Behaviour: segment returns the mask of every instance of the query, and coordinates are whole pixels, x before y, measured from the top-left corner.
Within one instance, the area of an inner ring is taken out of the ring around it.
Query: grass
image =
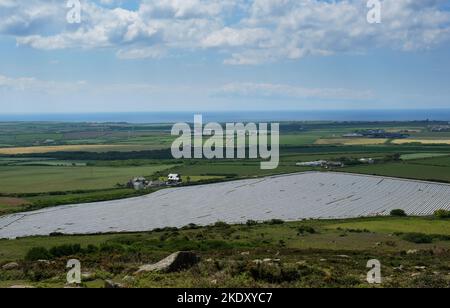
[[[353,229],[368,230],[375,233],[380,233],[389,234],[398,232],[405,233],[422,233],[431,235],[434,234],[450,235],[450,220],[442,220],[419,218],[414,217],[410,218],[394,218],[370,219],[359,221],[357,220],[327,226],[330,228],[335,229]]]
[[[156,172],[165,170],[172,167],[172,165],[149,165],[151,166],[133,167],[56,167],[34,166],[0,166],[0,173],[2,176],[0,179],[0,193],[26,193],[49,192],[87,190],[113,188],[119,183],[124,185],[131,178],[137,176],[149,176]]]
[[[91,277],[83,280],[83,287],[102,287],[104,279],[111,279],[129,287],[183,287],[206,288],[229,287],[342,287],[365,288],[370,287],[365,280],[367,272],[367,261],[374,258],[381,261],[384,281],[380,287],[450,287],[450,279],[448,275],[450,255],[447,251],[450,247],[450,241],[435,240],[431,243],[415,243],[404,239],[402,235],[391,235],[390,233],[417,230],[428,224],[428,231],[441,230],[443,224],[449,222],[426,218],[370,218],[366,219],[292,222],[279,224],[233,225],[220,224],[201,228],[177,230],[158,230],[144,233],[77,236],[36,237],[13,240],[0,240],[0,265],[16,260],[21,268],[11,271],[0,270],[0,288],[15,285],[31,285],[39,287],[60,287],[64,285],[66,273],[65,265],[68,259],[75,258],[81,261],[82,271],[90,273]],[[201,257],[201,262],[193,268],[173,273],[150,273],[137,276],[132,274],[142,264],[154,263],[179,250],[193,251]],[[51,261],[48,265],[33,261],[23,261],[29,250],[36,247],[41,247],[59,254],[49,256]],[[74,256],[65,248],[80,245]],[[371,227],[374,231],[356,230],[357,227]],[[406,251],[415,251],[407,255]]]
[[[315,142],[315,144],[320,145],[373,145],[384,144],[389,140],[387,139],[365,138],[337,138],[333,139],[320,139]]]
[[[415,160],[429,158],[441,157],[450,156],[450,154],[448,153],[415,153],[413,154],[405,154],[401,156],[401,159],[404,160]]]
[[[450,145],[450,139],[446,138],[448,139],[403,139],[393,140],[392,143],[397,144],[409,144],[413,143],[428,144],[430,145],[435,144],[445,144]]]
[[[388,163],[384,164],[378,164],[367,166],[362,166],[348,167],[340,170],[354,173],[375,175],[395,177],[410,179],[413,179],[429,181],[433,181],[450,182],[450,167],[443,166],[421,165],[405,163]]]

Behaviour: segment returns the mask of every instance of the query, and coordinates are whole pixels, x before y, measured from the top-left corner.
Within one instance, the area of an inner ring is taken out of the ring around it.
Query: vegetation
[[[437,210],[434,214],[437,218],[446,219],[450,218],[450,211],[441,209],[442,210]]]
[[[346,220],[287,222],[281,224],[253,223],[242,225],[229,225],[221,222],[207,227],[190,226],[182,229],[170,228],[145,233],[78,236],[61,236],[25,238],[12,241],[0,241],[0,286],[10,286],[16,284],[49,287],[64,286],[67,260],[74,258],[81,260],[83,274],[83,287],[103,287],[105,279],[111,279],[127,287],[342,287],[363,288],[370,287],[365,280],[367,270],[366,265],[368,260],[375,258],[381,260],[383,277],[389,277],[380,287],[449,287],[448,266],[450,259],[450,236],[420,233],[423,225],[430,225],[429,231],[440,229],[449,231],[450,222],[431,218],[393,218],[387,217]],[[140,275],[133,274],[140,265],[157,262],[172,253],[180,250],[193,251],[201,257],[201,262],[192,268],[173,273],[151,273]],[[12,270],[2,270],[2,265],[12,261],[18,262],[19,268]],[[348,226],[363,224],[370,230],[346,229],[335,227],[341,225]],[[373,231],[385,228],[386,223],[399,227],[395,232]],[[403,233],[407,225],[409,233]]]
[[[395,209],[390,212],[391,217],[392,216],[401,217],[406,217],[407,215],[405,211],[401,209]]]

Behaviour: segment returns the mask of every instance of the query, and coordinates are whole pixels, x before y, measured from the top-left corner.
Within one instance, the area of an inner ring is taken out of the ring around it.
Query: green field
[[[156,172],[165,170],[172,167],[171,165],[149,165],[151,166],[133,167],[55,167],[33,166],[0,166],[0,193],[27,193],[50,192],[103,189],[115,187],[118,184],[126,184],[132,177],[141,176],[149,176]]]
[[[446,182],[450,182],[450,145],[397,145],[391,143],[372,145],[370,138],[367,144],[348,145],[318,144],[318,140],[342,140],[342,135],[367,129],[383,129],[390,132],[408,131],[412,138],[443,138],[444,133],[435,133],[428,131],[433,122],[376,123],[364,122],[281,122],[280,164],[276,170],[260,170],[260,160],[173,160],[169,148],[175,137],[170,136],[171,124],[91,123],[0,123],[0,144],[6,145],[11,153],[25,151],[23,155],[0,155],[0,192],[3,196],[22,198],[32,206],[13,206],[2,203],[0,214],[23,209],[106,199],[126,197],[131,192],[123,192],[117,184],[125,184],[130,178],[138,176],[151,176],[158,171],[164,171],[158,175],[162,179],[168,172],[181,173],[185,181],[208,183],[224,180],[239,179],[306,171],[314,169],[297,167],[296,163],[320,160],[345,161],[347,168],[334,170],[350,172]],[[371,158],[377,160],[375,165],[361,165],[356,162],[361,158]]]
[[[450,167],[425,166],[421,165],[415,165],[403,163],[391,163],[381,165],[363,166],[349,167],[342,169],[342,171],[365,174],[395,177],[410,179],[424,180],[429,181],[433,181],[450,182]]]

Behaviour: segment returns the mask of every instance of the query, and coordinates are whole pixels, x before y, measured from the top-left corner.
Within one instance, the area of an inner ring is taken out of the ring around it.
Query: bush
[[[406,241],[418,244],[428,244],[433,242],[433,236],[428,235],[420,233],[410,233],[403,235],[403,239]]]
[[[450,218],[450,211],[444,210],[445,209],[442,209],[438,210],[434,212],[434,216],[441,219],[445,219]]]
[[[267,221],[266,224],[273,225],[281,225],[285,223],[283,220],[279,219],[274,219]]]
[[[216,228],[223,229],[227,229],[231,227],[230,225],[225,222],[219,221],[215,223],[214,226]]]
[[[258,222],[253,220],[248,220],[246,223],[247,226],[253,226],[258,225]]]
[[[26,255],[25,258],[26,261],[30,261],[47,260],[51,258],[51,255],[47,249],[42,247],[34,247],[29,250]]]
[[[73,256],[78,254],[82,252],[81,245],[77,244],[73,245],[64,245],[53,247],[49,251],[51,256],[55,258],[59,258],[67,256]]]
[[[406,217],[407,215],[405,211],[401,209],[395,209],[390,212],[391,217],[392,216],[399,217]]]
[[[301,235],[305,234],[306,233],[311,234],[315,234],[316,232],[316,231],[313,227],[309,226],[300,226],[298,229],[298,234]]]

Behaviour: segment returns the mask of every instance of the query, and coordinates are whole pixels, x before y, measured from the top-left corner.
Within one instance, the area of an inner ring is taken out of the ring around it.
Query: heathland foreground
[[[94,288],[114,285],[122,287],[354,287],[358,288],[375,287],[450,287],[450,221],[431,218],[413,218],[378,218],[326,221],[309,221],[285,223],[275,220],[260,224],[252,222],[242,225],[228,225],[220,222],[212,226],[200,228],[193,225],[180,229],[169,229],[137,234],[116,234],[104,235],[39,237],[19,239],[14,241],[0,240],[0,266],[13,264],[11,269],[0,268],[0,286],[62,287],[66,285],[67,261],[74,258],[80,260],[83,277],[81,286]],[[201,261],[191,267],[168,273],[154,272],[135,274],[143,264],[155,263],[176,251],[193,251]],[[382,284],[374,286],[367,283],[367,262],[374,258],[381,262]]]
[[[17,286],[57,287],[66,285],[66,261],[74,258],[81,261],[83,276],[82,286],[102,287],[108,279],[126,287],[372,287],[366,282],[367,260],[378,259],[382,265],[383,287],[450,287],[450,221],[445,218],[392,217],[343,220],[285,222],[268,218],[266,223],[252,221],[239,225],[217,223],[207,227],[189,226],[177,229],[167,228],[135,234],[106,234],[78,236],[65,236],[55,233],[48,237],[32,237],[0,241],[0,287]],[[259,160],[173,160],[169,148],[174,137],[170,136],[170,125],[153,125],[65,123],[0,123],[0,215],[22,212],[63,205],[120,199],[148,194],[155,190],[136,191],[125,186],[131,177],[144,176],[151,180],[162,180],[170,173],[181,173],[186,187],[204,184],[308,171],[325,171],[319,167],[298,166],[299,163],[321,160],[342,162],[345,167],[331,167],[332,171],[385,176],[445,183],[450,183],[450,134],[447,122],[425,122],[356,123],[281,123],[280,166],[275,170],[261,170]],[[200,257],[200,262],[191,267],[172,273],[135,273],[140,266],[158,261],[177,251],[191,251]],[[408,136],[396,140],[398,134]]]

